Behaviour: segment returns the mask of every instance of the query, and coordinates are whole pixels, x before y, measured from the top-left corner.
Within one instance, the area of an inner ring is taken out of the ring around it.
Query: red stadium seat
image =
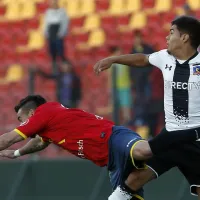
[[[102,25],[101,25],[104,30],[107,31],[115,31],[117,24],[116,23],[116,19],[112,16],[102,16],[101,21]]]
[[[142,2],[143,9],[153,8],[155,3],[155,0],[142,0],[143,4]]]
[[[36,62],[38,64],[39,62],[43,62],[41,63],[46,62],[48,63],[49,58],[50,59],[48,54],[45,50],[45,49],[38,51],[34,51],[30,52],[32,53],[32,58],[35,64]]]
[[[200,10],[196,10],[198,11],[194,11],[196,12],[194,14],[196,18],[200,19]]]
[[[97,61],[104,58],[109,56],[110,55],[109,50],[107,46],[104,46],[100,48],[97,48],[93,50],[95,58],[95,61]]]
[[[176,7],[182,7],[186,2],[186,0],[173,0],[173,6]]]
[[[161,13],[161,19],[163,24],[170,23],[172,23],[170,22],[174,20],[176,16],[175,13],[171,12],[167,13]]]
[[[37,29],[39,26],[39,20],[36,16],[35,18],[33,18],[29,20],[26,21],[27,24],[28,22],[28,28],[31,29]]]
[[[83,25],[85,17],[77,17],[79,18],[74,18],[70,19],[70,30],[72,30],[76,28],[81,28]]]
[[[161,17],[160,19],[160,14],[151,14],[153,15],[148,15],[147,20],[148,18],[148,23],[147,24],[148,26],[152,24],[159,24],[160,26]]]
[[[128,25],[129,24],[130,16],[131,15],[120,15],[122,16],[117,16],[116,18],[116,22],[118,26],[124,25]]]
[[[32,53],[30,52],[24,52],[19,54],[20,56],[20,63],[26,66],[31,64],[32,63],[33,65]]]
[[[77,44],[84,43],[88,41],[88,38],[89,34],[87,33],[81,33],[76,35],[75,36],[75,44]]]
[[[16,47],[17,46],[22,45],[26,45],[28,41],[28,36],[24,30],[20,28],[15,28],[11,30],[12,34],[12,38],[14,39],[12,39]]]
[[[76,51],[77,63],[79,63],[79,66],[87,66],[85,65],[90,64],[94,62],[93,59],[94,61],[94,54],[91,49],[88,49],[84,50],[78,50]]]
[[[98,12],[107,11],[109,7],[109,1],[107,0],[96,0],[96,11]]]
[[[4,21],[0,21],[0,28],[1,26],[0,31],[4,30],[8,30],[10,28],[10,24],[8,22]]]
[[[0,9],[0,16],[3,16],[5,14],[5,10],[6,10],[5,6],[2,6],[1,4]]]
[[[109,46],[116,46],[116,43],[117,45],[119,41],[119,37],[120,33],[118,33],[114,28],[114,30],[106,32],[107,38],[106,44]]]
[[[9,25],[8,23],[10,29],[15,30],[16,29],[20,29],[24,31],[27,31],[27,26],[28,26],[26,22],[27,21],[21,20],[20,21],[10,22],[9,21]]]
[[[39,14],[43,14],[48,8],[49,7],[48,3],[44,2],[40,3],[38,3],[37,6],[37,11]]]

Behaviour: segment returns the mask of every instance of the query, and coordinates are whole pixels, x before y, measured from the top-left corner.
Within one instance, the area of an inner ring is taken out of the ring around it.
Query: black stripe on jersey
[[[189,113],[188,115],[189,109],[189,96],[188,87],[184,89],[177,89],[177,87],[172,87],[173,103],[173,112],[175,116],[176,122],[177,120],[180,124],[183,119],[185,122],[189,120]],[[188,83],[190,75],[190,68],[189,61],[198,55],[198,51],[196,54],[192,56],[192,57],[182,64],[180,64],[176,59],[176,65],[174,73],[173,82],[178,83],[178,82],[185,83],[188,85]]]

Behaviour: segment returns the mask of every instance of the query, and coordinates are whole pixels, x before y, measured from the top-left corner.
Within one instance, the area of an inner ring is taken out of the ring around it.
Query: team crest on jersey
[[[194,66],[193,69],[193,75],[200,75],[200,66]]]
[[[29,123],[29,119],[26,120],[26,121],[20,124],[20,126],[23,126]]]

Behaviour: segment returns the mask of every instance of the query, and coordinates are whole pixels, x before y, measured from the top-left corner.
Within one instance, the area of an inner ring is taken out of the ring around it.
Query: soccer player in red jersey
[[[11,158],[15,158],[27,154],[45,149],[51,142],[67,150],[78,157],[89,160],[102,167],[107,166],[108,168],[111,182],[114,192],[109,196],[109,200],[143,200],[143,189],[139,189],[137,192],[133,192],[125,182],[135,167],[136,168],[145,168],[143,161],[133,159],[133,154],[139,158],[140,158],[140,152],[134,151],[134,147],[139,143],[149,143],[143,140],[138,134],[129,129],[122,126],[115,126],[113,122],[102,118],[102,117],[89,113],[79,109],[69,109],[56,102],[48,102],[42,97],[38,95],[31,95],[21,100],[15,108],[18,119],[21,123],[21,125],[13,130],[0,136],[0,149],[5,151],[0,151],[0,156]],[[27,144],[18,150],[4,150],[15,143],[27,138],[32,138]]]

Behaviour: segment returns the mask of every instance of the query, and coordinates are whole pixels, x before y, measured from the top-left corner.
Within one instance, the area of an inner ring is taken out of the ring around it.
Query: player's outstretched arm
[[[141,67],[150,65],[149,64],[149,62],[148,55],[137,53],[139,54],[130,54],[118,56],[109,57],[99,61],[95,64],[94,69],[95,73],[98,74],[102,71],[103,71],[111,67],[111,65],[115,63],[131,66],[136,66]]]
[[[40,151],[46,148],[49,144],[50,143],[42,141],[41,137],[37,136],[36,137],[32,139],[25,145],[21,148],[20,147],[19,152],[21,156],[24,155]]]
[[[0,156],[10,158],[12,159],[23,155],[29,154],[40,151],[46,148],[49,144],[48,142],[43,142],[39,136],[36,136],[36,137],[32,139],[25,145],[21,148],[17,150],[5,150],[0,152]]]
[[[0,151],[5,149],[18,142],[22,141],[24,138],[18,134],[14,131],[13,131],[6,133],[0,136]]]

